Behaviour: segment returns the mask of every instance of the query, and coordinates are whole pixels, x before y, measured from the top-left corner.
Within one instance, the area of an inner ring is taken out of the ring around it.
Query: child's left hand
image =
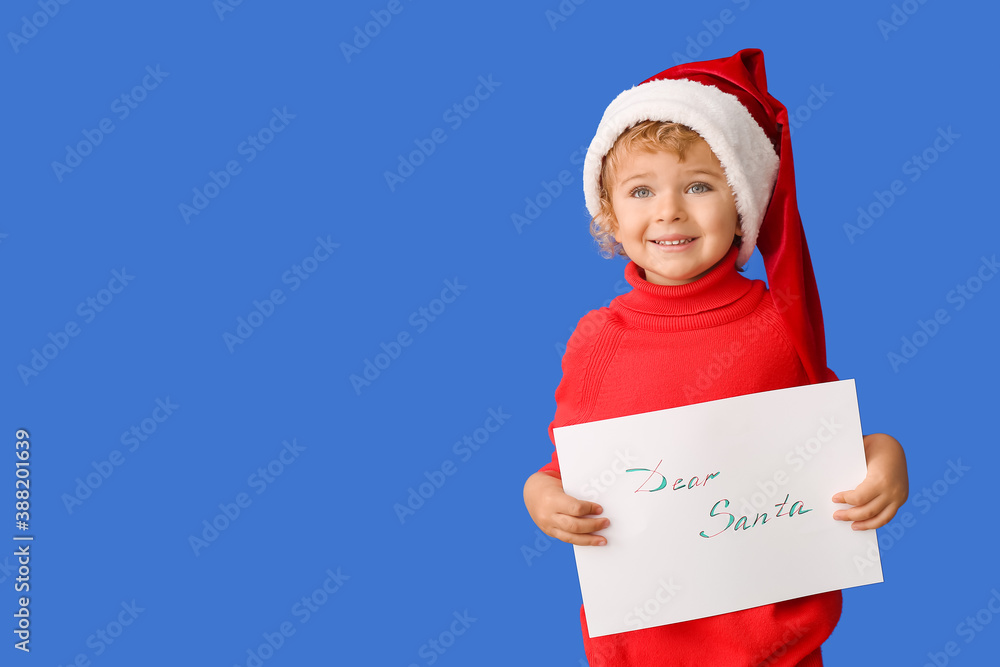
[[[899,442],[891,436],[884,434],[872,434],[863,436],[867,463],[867,476],[856,489],[837,493],[832,498],[832,502],[853,505],[850,509],[838,510],[832,515],[835,520],[853,521],[852,530],[866,530],[880,527],[889,522],[908,497],[908,477],[904,452]]]

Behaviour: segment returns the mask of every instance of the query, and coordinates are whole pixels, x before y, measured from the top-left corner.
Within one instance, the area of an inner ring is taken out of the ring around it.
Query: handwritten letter
[[[854,379],[743,396],[554,429],[564,488],[569,495],[598,502],[612,526],[600,532],[609,542],[604,546],[574,546],[590,636],[594,637],[679,622],[839,589],[883,581],[875,531],[852,531],[849,522],[834,521],[831,514],[845,506],[831,503],[834,492],[855,488],[865,478],[866,466]]]

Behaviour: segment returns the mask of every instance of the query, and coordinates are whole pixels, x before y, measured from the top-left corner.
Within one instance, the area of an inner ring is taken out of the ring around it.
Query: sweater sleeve
[[[584,382],[601,332],[607,322],[609,310],[605,308],[591,311],[579,321],[567,344],[562,360],[563,376],[555,392],[556,410],[555,415],[549,426],[548,431],[550,440],[555,448],[554,428],[579,423],[585,420],[589,412],[585,399]],[[559,479],[561,479],[557,450],[553,449],[551,460],[538,471]]]

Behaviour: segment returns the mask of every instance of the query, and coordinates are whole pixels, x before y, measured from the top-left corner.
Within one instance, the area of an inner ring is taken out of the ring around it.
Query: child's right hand
[[[561,480],[541,472],[536,472],[526,480],[524,488],[524,498],[526,507],[532,519],[545,534],[571,544],[585,546],[605,545],[607,539],[593,532],[609,527],[610,521],[604,517],[586,518],[590,515],[600,515],[604,510],[596,503],[574,498],[563,491]]]

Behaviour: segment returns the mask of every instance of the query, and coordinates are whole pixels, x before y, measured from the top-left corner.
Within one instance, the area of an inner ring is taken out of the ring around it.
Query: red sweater
[[[614,299],[609,307],[592,311],[581,319],[568,343],[562,362],[563,378],[555,393],[557,408],[548,432],[554,444],[553,428],[736,396],[808,384],[806,374],[780,322],[779,309],[787,306],[771,295],[763,281],[747,279],[735,270],[736,246],[707,276],[683,286],[661,286],[646,281],[636,263],[629,262],[624,273],[633,290]],[[822,664],[819,647],[832,632],[841,614],[842,598],[839,590],[716,616],[590,639],[584,607],[580,606],[585,654],[591,667],[680,666],[742,667],[759,665],[813,667]],[[541,471],[561,479],[556,451]]]

